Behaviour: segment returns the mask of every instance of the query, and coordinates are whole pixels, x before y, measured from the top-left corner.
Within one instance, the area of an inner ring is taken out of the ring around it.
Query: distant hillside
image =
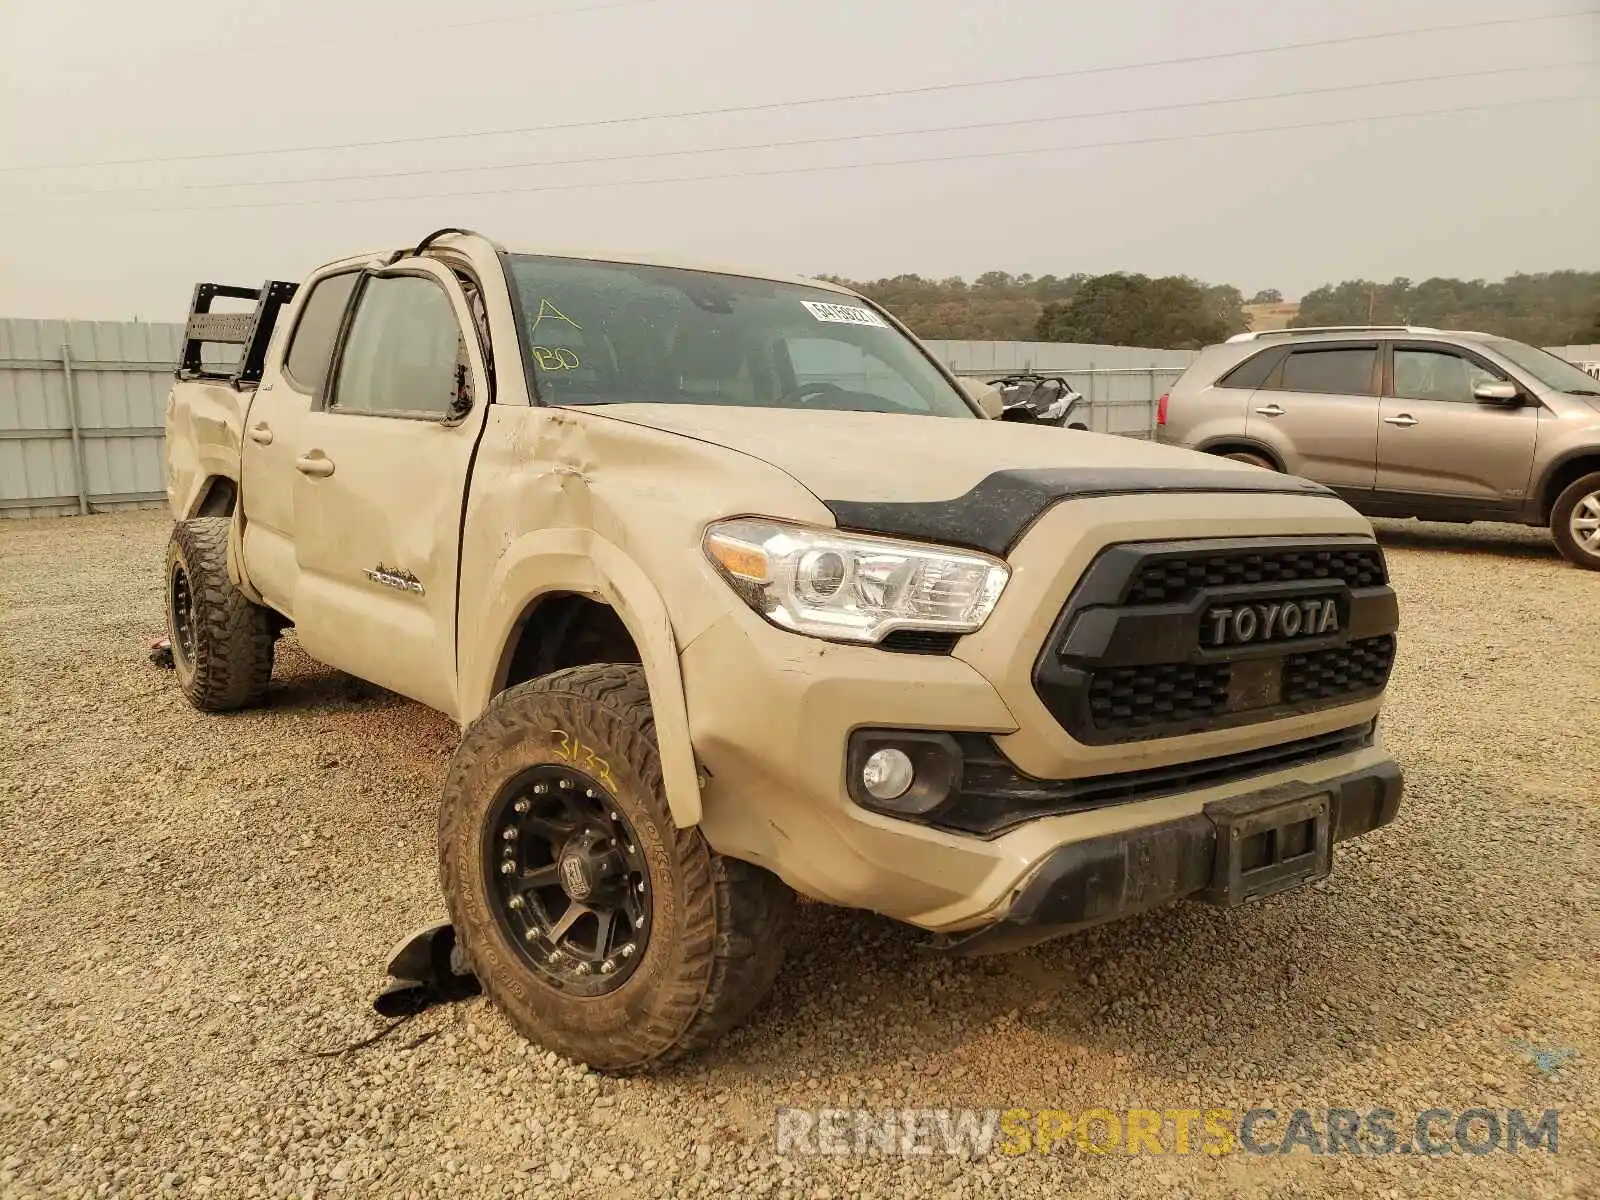
[[[1211,336],[1219,329],[1374,323],[1412,323],[1447,328],[1477,328],[1541,345],[1600,342],[1600,272],[1568,271],[1514,275],[1496,282],[1435,278],[1416,283],[1403,278],[1384,283],[1350,280],[1313,289],[1297,304],[1266,288],[1239,307],[1240,292],[1227,285],[1206,285],[1176,277],[1154,280],[1135,275],[1013,275],[993,270],[970,281],[957,277],[936,280],[912,274],[862,282],[829,276],[881,302],[924,338],[986,340],[1051,340],[1057,330],[1097,335],[1076,339],[1126,345],[1132,336],[1174,345],[1190,344],[1196,335]],[[1123,308],[1104,303],[1108,291],[1125,296],[1132,288],[1144,310],[1135,322]],[[1221,324],[1197,322],[1193,311],[1165,311],[1163,305],[1193,306],[1197,287],[1207,309]],[[1087,296],[1078,296],[1093,281]]]

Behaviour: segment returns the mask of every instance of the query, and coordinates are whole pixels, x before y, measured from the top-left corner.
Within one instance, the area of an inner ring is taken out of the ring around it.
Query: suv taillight
[[[1168,406],[1170,393],[1163,393],[1159,398],[1157,412],[1157,427],[1163,427],[1167,424],[1168,412]]]

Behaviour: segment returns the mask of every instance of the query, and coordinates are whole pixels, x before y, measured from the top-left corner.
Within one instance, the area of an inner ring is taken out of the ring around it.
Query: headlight
[[[772,623],[799,633],[835,640],[874,643],[896,629],[913,629],[968,633],[980,628],[992,612],[1011,573],[1006,563],[985,555],[756,519],[739,519],[711,525],[704,536],[704,552],[745,601]]]

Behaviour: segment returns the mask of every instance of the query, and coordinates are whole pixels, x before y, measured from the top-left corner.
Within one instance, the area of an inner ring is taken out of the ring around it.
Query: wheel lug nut
[[[514,841],[518,836],[518,830],[514,827],[508,827],[502,832],[502,837],[506,842]]]
[[[611,974],[616,970],[614,960],[608,959],[601,963],[600,970],[602,974]]]
[[[521,910],[524,906],[524,899],[520,896],[512,896],[508,902],[508,907],[514,910]]]
[[[513,873],[515,869],[515,861],[507,860],[502,862],[500,869],[502,874],[509,874]]]
[[[531,928],[525,931],[524,937],[527,942],[534,942],[538,940],[538,932],[534,929]]]
[[[594,799],[596,793],[591,789],[585,789],[585,794],[586,798]]]
[[[564,778],[559,781],[559,785],[562,789],[566,789],[570,790],[573,786],[570,780]]]
[[[590,973],[589,963],[581,962],[574,967],[574,973],[580,976],[584,976]]]
[[[539,783],[534,786],[533,790],[535,794],[542,795],[548,793],[548,785],[544,783]]]
[[[524,798],[516,801],[513,807],[515,812],[519,814],[524,814],[528,812],[531,806],[529,801]]]
[[[634,951],[635,947],[633,943],[627,943],[620,948],[619,953],[621,957],[626,958],[631,957]]]

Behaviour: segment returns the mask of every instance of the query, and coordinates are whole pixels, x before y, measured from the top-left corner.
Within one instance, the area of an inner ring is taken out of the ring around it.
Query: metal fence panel
[[[0,319],[0,519],[160,506],[165,502],[162,457],[163,408],[182,343],[182,324]],[[1014,341],[932,341],[928,348],[959,375],[983,377],[1024,370],[1063,374],[1090,402],[1084,419],[1097,431],[1147,438],[1153,434],[1157,399],[1196,357],[1193,351]],[[1600,363],[1600,345],[1549,348],[1571,362]]]
[[[112,322],[0,319],[0,518],[65,515],[134,507],[156,507],[164,502],[161,440],[165,400],[181,344],[182,326],[170,323]]]

